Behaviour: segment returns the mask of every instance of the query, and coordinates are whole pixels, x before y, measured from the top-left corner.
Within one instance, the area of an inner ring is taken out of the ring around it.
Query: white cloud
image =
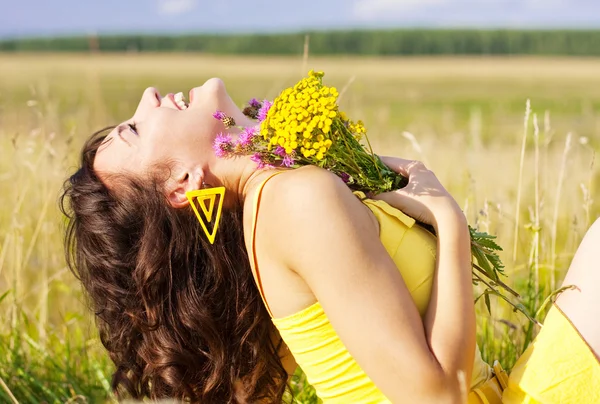
[[[159,13],[165,15],[179,15],[185,13],[194,9],[197,5],[197,0],[159,0],[158,9]]]
[[[354,5],[354,14],[358,17],[367,19],[379,16],[384,16],[389,14],[393,14],[427,8],[433,6],[447,4],[451,3],[451,0],[357,0]]]
[[[527,0],[526,3],[527,6],[532,9],[542,9],[555,8],[568,5],[567,1],[563,0]]]
[[[425,12],[435,16],[438,7],[452,8],[453,7],[457,10],[468,8],[479,7],[491,5],[501,5],[511,0],[464,0],[457,2],[457,0],[355,0],[353,10],[355,16],[362,19],[369,19],[381,17],[396,17],[402,13],[419,12]],[[531,3],[535,4],[562,3],[566,0],[524,0],[527,4]]]

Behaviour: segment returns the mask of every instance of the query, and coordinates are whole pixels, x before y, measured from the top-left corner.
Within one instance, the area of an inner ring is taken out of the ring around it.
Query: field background
[[[490,57],[382,58],[220,57],[177,54],[126,54],[114,55],[0,54],[0,321],[0,402],[32,403],[53,402],[102,402],[109,399],[111,366],[97,340],[78,285],[65,266],[61,242],[64,222],[56,206],[62,182],[73,172],[81,144],[93,131],[129,118],[144,88],[155,85],[162,93],[186,91],[214,75],[224,79],[233,98],[241,105],[251,97],[274,98],[283,87],[293,83],[310,68],[326,71],[326,82],[341,89],[341,106],[351,117],[364,120],[377,153],[425,160],[464,208],[470,223],[499,236],[508,283],[520,293],[529,312],[535,313],[552,290],[557,289],[582,236],[598,214],[598,164],[594,164],[600,121],[600,59]],[[486,360],[499,360],[508,370],[538,329],[492,296],[490,316],[482,298],[478,303],[478,341]],[[300,374],[294,388],[299,403],[317,402]],[[531,114],[525,109],[530,99]]]

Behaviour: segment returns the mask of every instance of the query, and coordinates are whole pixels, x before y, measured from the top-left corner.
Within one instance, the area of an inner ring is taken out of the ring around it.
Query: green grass
[[[129,117],[145,87],[154,85],[164,92],[186,91],[213,76],[222,77],[239,105],[253,96],[271,98],[311,67],[327,72],[325,80],[342,90],[341,104],[349,116],[364,119],[377,152],[425,160],[461,204],[471,224],[498,235],[508,276],[507,283],[520,292],[528,309],[534,313],[551,290],[557,288],[584,233],[598,213],[598,169],[593,160],[600,126],[600,59],[470,58],[407,58],[401,59],[311,58],[306,65],[300,58],[248,58],[183,55],[29,55],[0,55],[0,229],[0,358],[0,402],[12,402],[12,396],[21,403],[98,402],[110,400],[109,383],[112,367],[98,341],[77,282],[65,267],[61,241],[64,223],[57,209],[57,195],[63,180],[73,170],[82,141],[95,130]],[[499,360],[508,370],[538,330],[493,296],[489,315],[482,299],[478,303],[478,342],[487,361]],[[298,403],[316,403],[314,392],[299,372],[293,384]],[[532,111],[527,127],[524,158],[521,162],[526,99],[531,99]],[[568,132],[572,134],[570,147],[564,151]],[[535,114],[538,124],[537,139],[533,121]],[[517,205],[521,172],[521,198]]]

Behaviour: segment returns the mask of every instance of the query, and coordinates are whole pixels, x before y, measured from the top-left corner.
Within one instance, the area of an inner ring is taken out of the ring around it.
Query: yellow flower
[[[322,85],[322,80],[324,72],[310,70],[308,75],[293,86],[284,90],[275,100],[266,118],[261,124],[260,132],[264,139],[268,141],[269,147],[278,145],[285,148],[287,154],[293,154],[294,152],[307,158],[316,156],[317,160],[322,160],[334,142],[330,139],[333,122],[339,115],[342,120],[346,115],[338,111],[337,102],[338,92],[336,88]],[[363,133],[364,127],[357,123],[352,128],[352,132],[356,134]]]

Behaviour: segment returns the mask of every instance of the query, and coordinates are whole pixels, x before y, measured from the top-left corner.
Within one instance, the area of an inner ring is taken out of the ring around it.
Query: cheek
[[[208,144],[212,145],[212,142],[218,133],[225,131],[223,124],[212,116],[214,112],[214,109],[200,110],[185,111],[182,117],[172,129],[173,133],[173,138],[177,138],[181,142],[185,142],[181,146],[190,145],[203,146]]]
[[[208,152],[212,153],[212,144],[217,134],[225,130],[223,124],[212,116],[214,110],[195,108],[191,108],[184,111],[162,110],[145,124],[141,133],[142,150],[140,154],[143,164],[147,166],[178,162],[204,161]]]
[[[187,160],[186,156],[190,154],[193,150],[197,148],[196,136],[194,136],[194,125],[179,120],[178,122],[171,122],[171,127],[159,126],[155,127],[155,132],[151,138],[146,139],[147,141],[144,145],[141,155],[143,165],[147,167],[163,165],[178,161],[180,162]]]
[[[148,145],[141,150],[139,162],[140,167],[147,169],[153,166],[160,165],[165,163],[176,157],[176,151],[179,147],[171,142],[156,141]]]

